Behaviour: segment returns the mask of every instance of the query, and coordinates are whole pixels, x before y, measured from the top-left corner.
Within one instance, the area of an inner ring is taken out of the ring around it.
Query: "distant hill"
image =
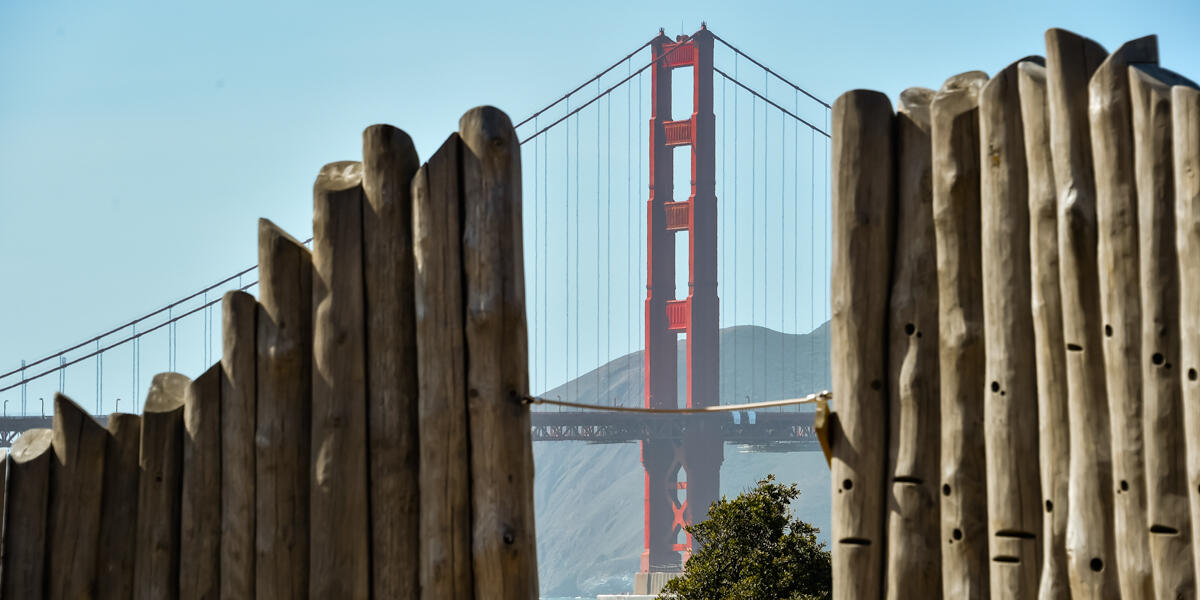
[[[542,596],[568,596],[631,592],[633,574],[638,570],[643,543],[643,474],[638,443],[600,445],[581,442],[535,442],[535,490],[540,582]],[[830,388],[828,323],[807,334],[791,335],[751,325],[721,330],[721,400],[727,404],[795,397]],[[803,493],[794,506],[799,517],[821,529],[821,539],[827,543],[830,514],[829,471],[820,452],[789,453],[752,452],[729,443],[721,473],[721,493],[732,497],[771,472],[781,481],[798,483]],[[643,405],[642,354],[637,352],[619,358],[572,381],[542,394],[546,397],[594,404]],[[680,387],[683,391],[685,347],[680,343]]]

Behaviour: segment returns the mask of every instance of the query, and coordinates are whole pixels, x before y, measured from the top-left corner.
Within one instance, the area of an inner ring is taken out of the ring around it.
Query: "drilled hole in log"
[[[1128,484],[1126,480],[1121,480],[1120,483],[1120,487],[1122,491],[1127,491],[1129,488]]]
[[[1160,353],[1154,353],[1151,358],[1153,364],[1158,365],[1162,365],[1164,361],[1164,356]]]
[[[1028,532],[1016,530],[1000,530],[995,533],[996,537],[1023,539],[1034,539],[1036,538],[1035,534]]]
[[[1000,386],[998,382],[994,381],[990,385],[992,393],[993,392],[997,392],[1000,390]]]
[[[915,325],[911,323],[905,324],[904,330],[906,335],[913,335],[915,331]]]
[[[952,533],[953,538],[956,540],[961,540],[963,535],[961,529],[955,528]]]
[[[853,485],[853,482],[849,479],[845,479],[842,483],[842,485],[843,489],[848,490],[852,489]]]
[[[1003,556],[995,556],[993,559],[994,562],[1003,563],[1011,563],[1015,564],[1020,562],[1019,558],[1015,556]]]
[[[1106,337],[1111,337],[1113,332],[1111,325],[1106,324],[1104,330],[1105,328],[1105,333]]]
[[[878,391],[881,387],[881,382],[878,380],[873,380],[870,384],[870,388],[875,391]]]
[[[944,484],[942,487],[942,492],[944,496],[949,496],[951,493],[951,488],[949,484]]]
[[[863,538],[844,538],[838,541],[842,544],[852,545],[867,546],[871,545],[871,541],[867,539]]]
[[[1178,529],[1163,525],[1159,525],[1157,524],[1150,527],[1150,534],[1173,535],[1179,535]]]
[[[1067,350],[1070,351],[1079,352],[1083,350],[1083,348],[1080,344],[1068,343],[1067,346]]]
[[[922,337],[922,332],[918,331],[916,334],[917,337],[920,338]]]
[[[1089,565],[1092,571],[1096,572],[1100,572],[1103,568],[1103,561],[1099,558],[1092,558]]]
[[[1053,504],[1051,500],[1047,499],[1046,501],[1045,499],[1045,511],[1048,512],[1052,512],[1053,508]]]
[[[896,483],[920,484],[924,482],[919,478],[911,476],[897,476],[892,480]]]
[[[1168,362],[1164,364],[1164,369],[1169,370],[1172,368],[1172,363]]]
[[[1196,381],[1198,378],[1198,374],[1196,368],[1192,368],[1188,370],[1188,379],[1191,381]]]

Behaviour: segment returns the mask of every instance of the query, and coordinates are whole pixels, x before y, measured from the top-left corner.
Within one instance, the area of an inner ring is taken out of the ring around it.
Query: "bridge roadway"
[[[782,412],[744,411],[707,414],[645,414],[622,412],[558,411],[533,411],[531,415],[532,441],[583,441],[595,443],[621,443],[652,439],[681,439],[686,432],[697,428],[720,432],[720,437],[727,442],[749,444],[785,443],[788,450],[797,451],[819,451],[820,447],[813,426],[813,413],[792,411]],[[9,447],[18,434],[28,429],[52,427],[52,416],[5,416],[0,418],[0,447]],[[102,424],[107,424],[107,415],[94,417]]]

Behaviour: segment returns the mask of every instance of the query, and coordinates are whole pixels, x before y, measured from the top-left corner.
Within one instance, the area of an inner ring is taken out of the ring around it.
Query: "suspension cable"
[[[814,404],[831,401],[834,397],[830,391],[825,390],[802,397],[767,401],[685,408],[661,409],[621,406],[611,406],[565,401],[533,396],[524,396],[521,400],[524,405],[548,405],[606,412],[620,412],[650,414],[695,414],[733,412],[791,405]]]
[[[650,45],[657,38],[652,38],[619,60],[603,70],[599,73],[544,107],[523,120],[513,127],[518,128],[533,120],[551,108],[569,98],[593,82],[597,81],[616,67],[630,59],[635,55]]]
[[[820,104],[826,108],[832,108],[829,104],[812,94],[802,88],[756,60],[738,48],[732,45],[724,39],[714,33],[713,38],[720,42],[739,55],[745,58],[786,84]]]
[[[714,66],[712,70],[735,84],[794,119],[798,120],[817,132],[828,138],[830,137],[829,133],[817,127],[808,121],[786,109],[765,97],[756,91],[742,83],[735,78],[730,76],[718,68]]]

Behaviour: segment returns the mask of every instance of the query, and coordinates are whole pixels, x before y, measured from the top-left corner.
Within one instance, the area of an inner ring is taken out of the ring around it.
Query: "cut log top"
[[[482,159],[515,166],[520,164],[513,161],[513,157],[519,155],[520,147],[510,119],[503,111],[491,106],[481,106],[469,110],[460,118],[459,131],[466,146]],[[489,168],[494,165],[484,165]]]
[[[144,407],[143,413],[164,413],[173,411],[182,407],[187,388],[190,383],[190,379],[182,374],[170,372],[155,374],[148,392]]]
[[[949,113],[959,113],[976,107],[978,102],[978,95],[981,88],[989,79],[987,74],[982,71],[968,71],[948,78],[943,84],[932,100],[932,104],[937,106],[939,111],[945,111]]]
[[[60,462],[72,462],[76,459],[75,455],[80,448],[76,442],[86,429],[96,432],[103,431],[104,427],[85,410],[69,398],[57,392],[54,399],[55,409],[53,421],[53,445],[58,449]],[[73,456],[60,456],[64,452],[69,453]]]
[[[30,429],[20,435],[11,447],[10,454],[14,462],[19,464],[29,462],[37,459],[50,450],[54,433],[51,429]]]
[[[1129,78],[1135,78],[1157,88],[1181,86],[1185,88],[1200,89],[1200,84],[1178,73],[1151,63],[1136,63],[1128,66]]]
[[[897,106],[896,112],[904,114],[924,130],[929,130],[931,121],[930,112],[930,105],[937,92],[933,90],[922,87],[910,87],[901,93]]]
[[[340,161],[325,164],[320,171],[314,184],[314,191],[342,191],[362,184],[363,172],[362,163],[357,161]]]

